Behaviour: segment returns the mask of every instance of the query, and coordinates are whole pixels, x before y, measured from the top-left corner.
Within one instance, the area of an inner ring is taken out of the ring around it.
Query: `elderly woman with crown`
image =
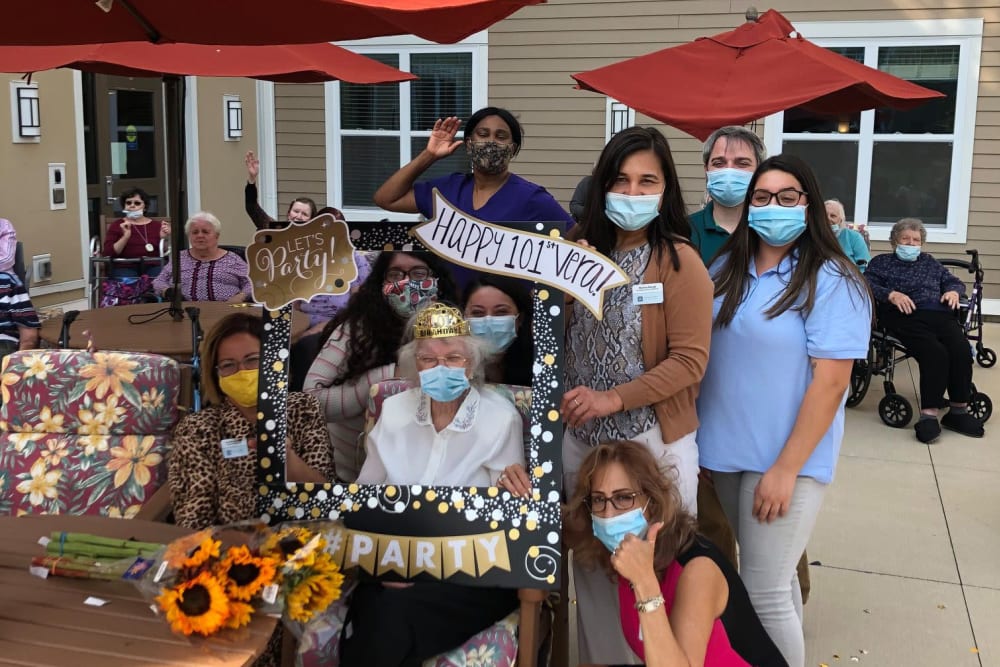
[[[371,484],[470,486],[495,486],[507,466],[524,465],[522,419],[512,403],[482,384],[488,355],[481,341],[473,336],[459,309],[439,303],[424,308],[412,319],[407,332],[408,343],[399,351],[398,368],[403,376],[420,385],[385,400],[380,418],[368,437],[366,458],[357,482]],[[513,611],[518,604],[515,590],[464,586],[441,582],[405,584],[362,580],[353,594],[341,644],[340,666],[396,667],[414,665],[456,647]]]

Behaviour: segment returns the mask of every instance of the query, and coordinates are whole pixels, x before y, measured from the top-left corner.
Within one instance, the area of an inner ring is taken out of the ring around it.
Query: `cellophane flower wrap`
[[[256,614],[282,616],[294,624],[304,624],[340,597],[343,578],[338,565],[326,550],[327,541],[323,534],[302,524],[269,527],[259,522],[248,522],[202,530],[174,541],[158,552],[139,585],[157,612],[162,615],[175,633],[187,636],[213,637],[248,626]]]

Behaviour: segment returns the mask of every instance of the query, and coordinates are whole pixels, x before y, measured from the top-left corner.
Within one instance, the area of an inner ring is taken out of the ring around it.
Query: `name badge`
[[[227,459],[242,457],[249,454],[248,441],[244,438],[234,438],[230,439],[225,439],[221,441],[221,446],[223,457]]]
[[[640,283],[632,286],[632,303],[635,305],[641,305],[658,304],[663,302],[663,287],[662,283]]]

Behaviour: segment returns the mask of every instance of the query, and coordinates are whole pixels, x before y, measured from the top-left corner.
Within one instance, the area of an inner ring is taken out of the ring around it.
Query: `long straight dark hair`
[[[796,156],[781,154],[769,158],[760,164],[751,178],[739,224],[716,256],[725,258],[714,278],[716,297],[723,296],[723,301],[714,326],[722,329],[731,323],[748,289],[748,274],[751,258],[755,257],[762,242],[757,233],[750,229],[748,222],[750,202],[758,180],[763,173],[774,170],[785,172],[796,178],[807,195],[806,218],[806,230],[796,239],[789,252],[797,254],[798,260],[781,295],[765,313],[769,320],[791,309],[809,313],[814,305],[818,274],[826,263],[839,275],[847,279],[859,296],[871,302],[869,290],[857,266],[846,257],[828,223],[824,201],[818,181],[808,164]]]
[[[600,254],[609,255],[616,245],[618,227],[605,215],[605,199],[620,172],[622,164],[629,156],[638,151],[651,150],[659,160],[664,175],[665,189],[661,203],[659,216],[646,227],[648,243],[653,250],[657,261],[661,261],[664,249],[668,251],[675,271],[679,269],[679,259],[674,243],[690,243],[690,228],[674,161],[666,138],[655,128],[632,127],[616,134],[604,148],[593,171],[591,183],[580,224],[575,227],[568,236],[573,240],[586,239]]]

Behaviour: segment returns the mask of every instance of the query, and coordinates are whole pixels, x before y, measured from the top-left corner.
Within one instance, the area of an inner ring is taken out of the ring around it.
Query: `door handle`
[[[106,203],[111,204],[115,203],[116,198],[113,193],[113,176],[105,176],[106,199]]]

